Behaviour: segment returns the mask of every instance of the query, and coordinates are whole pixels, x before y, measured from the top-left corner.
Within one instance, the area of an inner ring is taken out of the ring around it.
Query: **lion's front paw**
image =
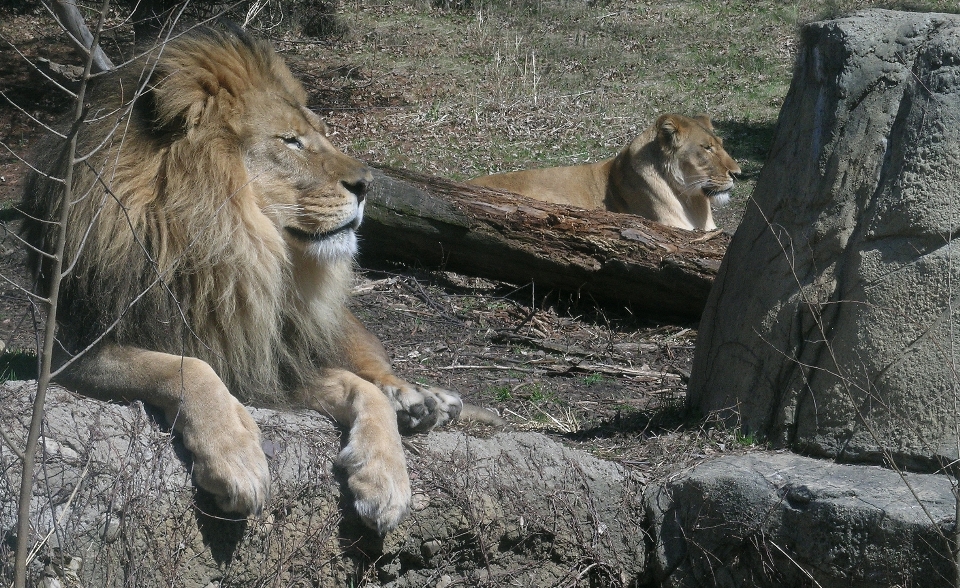
[[[392,441],[384,438],[371,439],[362,435],[355,435],[339,455],[339,464],[346,469],[348,476],[348,485],[354,497],[354,506],[364,523],[382,536],[396,528],[409,511],[411,499],[411,489],[402,448],[397,437]]]
[[[235,401],[234,407],[225,407],[222,416],[226,422],[217,419],[217,424],[206,423],[201,432],[193,428],[184,432],[185,443],[194,456],[193,473],[195,484],[213,494],[219,507],[224,511],[244,515],[261,513],[269,498],[270,490],[270,477],[268,463],[260,444],[259,428],[241,403]]]
[[[440,426],[457,419],[462,411],[463,403],[456,393],[438,388],[415,386],[401,380],[381,387],[390,400],[397,413],[398,425],[401,432],[406,434],[429,431],[436,426]]]

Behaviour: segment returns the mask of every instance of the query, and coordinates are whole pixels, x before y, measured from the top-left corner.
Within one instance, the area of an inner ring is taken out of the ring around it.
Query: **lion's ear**
[[[149,91],[150,101],[154,108],[154,124],[159,128],[177,128],[188,130],[201,124],[203,116],[215,102],[220,92],[215,73],[199,67],[182,67],[172,72],[158,71],[153,86]]]
[[[693,118],[705,128],[711,132],[714,132],[714,129],[712,125],[712,122],[709,116],[705,114],[699,114]]]
[[[236,31],[221,31],[206,29],[172,47],[167,47],[157,60],[152,82],[152,91],[156,106],[157,122],[162,126],[180,124],[188,129],[202,124],[216,117],[228,118],[235,115],[235,108],[240,97],[252,88],[265,85],[274,64],[269,50]]]
[[[682,141],[682,135],[684,128],[683,123],[677,115],[670,114],[666,114],[659,117],[656,124],[658,141],[665,147],[672,148],[678,148]]]

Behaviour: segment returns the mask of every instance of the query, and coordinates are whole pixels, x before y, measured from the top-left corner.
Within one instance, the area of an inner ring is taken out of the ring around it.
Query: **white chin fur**
[[[306,253],[320,262],[340,261],[346,259],[350,259],[355,256],[358,250],[356,233],[352,230],[346,230],[321,241],[315,241],[310,243],[306,248]]]
[[[730,199],[730,191],[725,191],[713,194],[708,197],[712,206],[720,207],[724,206],[729,203]]]

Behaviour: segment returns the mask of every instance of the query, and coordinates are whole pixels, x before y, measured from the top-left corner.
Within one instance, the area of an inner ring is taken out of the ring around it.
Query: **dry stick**
[[[0,428],[0,437],[7,445],[10,450],[22,461],[24,460],[24,455],[17,447],[14,441]]]
[[[63,507],[59,516],[46,534],[29,553],[26,561],[29,563],[37,556],[42,548],[49,540],[59,526],[70,512],[70,509],[83,482],[87,475],[91,461],[89,455],[87,461],[72,491]]]
[[[45,395],[51,379],[51,362],[55,337],[59,290],[62,279],[62,269],[66,238],[66,228],[72,205],[72,185],[79,131],[86,116],[84,100],[93,65],[92,51],[86,60],[80,86],[77,94],[74,121],[68,137],[67,153],[68,161],[64,181],[64,192],[61,200],[60,223],[47,303],[48,311],[44,334],[44,342],[37,388],[24,456],[18,507],[17,538],[15,558],[14,588],[24,588],[26,584],[27,553],[30,537],[30,507],[33,490],[33,479],[37,446],[44,411]],[[96,30],[91,47],[99,47],[99,40],[111,0],[103,0]]]

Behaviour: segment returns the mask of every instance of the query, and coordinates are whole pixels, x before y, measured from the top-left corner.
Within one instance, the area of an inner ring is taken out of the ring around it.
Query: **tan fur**
[[[710,119],[703,115],[692,118],[668,113],[628,145],[614,158],[597,163],[574,166],[526,170],[475,178],[468,183],[509,191],[539,200],[587,209],[604,209],[615,212],[636,214],[664,224],[681,228],[708,230],[716,228],[712,214],[711,203],[719,205],[726,203],[733,185],[733,174],[740,174],[740,168],[723,148],[721,139],[715,135]]]
[[[455,393],[411,385],[394,375],[381,343],[354,318],[345,305],[351,283],[356,228],[371,173],[363,164],[341,153],[327,140],[324,123],[304,106],[307,94],[268,45],[240,33],[203,30],[169,44],[160,54],[136,63],[104,81],[89,101],[94,105],[80,135],[79,155],[93,154],[75,169],[74,204],[66,230],[66,263],[71,269],[61,287],[59,364],[68,366],[58,381],[79,392],[113,400],[139,400],[160,407],[193,454],[195,483],[214,494],[224,510],[243,514],[260,512],[269,496],[269,474],[257,427],[240,401],[311,407],[350,427],[349,442],[340,454],[357,510],[365,522],[382,533],[394,528],[409,509],[410,489],[398,427],[419,432],[458,417],[462,404]],[[33,174],[25,188],[23,237],[39,251],[53,252],[58,226],[43,220],[59,218],[64,186],[42,174]],[[67,168],[61,144],[47,144],[37,167],[62,178]],[[52,268],[49,257],[34,253],[31,260],[42,295],[50,291]]]

